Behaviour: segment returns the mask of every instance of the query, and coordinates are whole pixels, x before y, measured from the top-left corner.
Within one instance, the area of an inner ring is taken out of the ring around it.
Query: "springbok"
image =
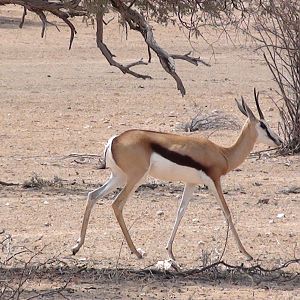
[[[144,251],[135,247],[124,221],[122,211],[128,198],[145,179],[149,175],[159,179],[171,181],[183,181],[185,185],[181,201],[173,228],[166,248],[170,259],[175,260],[172,249],[173,243],[178,227],[193,193],[195,186],[199,184],[205,184],[218,201],[233,234],[239,250],[249,261],[253,257],[246,251],[240,240],[232,220],[230,212],[223,195],[221,184],[221,177],[237,167],[246,159],[256,142],[261,142],[270,146],[280,146],[282,142],[279,136],[272,131],[267,123],[259,106],[258,95],[254,89],[255,100],[260,119],[257,119],[242,97],[240,102],[235,99],[239,109],[247,118],[245,123],[235,143],[229,147],[220,146],[204,137],[183,136],[169,133],[134,129],[122,133],[109,139],[104,151],[106,166],[111,169],[111,175],[108,181],[99,188],[88,194],[86,207],[83,219],[80,236],[72,250],[75,255],[84,243],[91,210],[97,199],[106,195],[119,187],[123,188],[112,204],[115,215],[131,251],[140,259]]]

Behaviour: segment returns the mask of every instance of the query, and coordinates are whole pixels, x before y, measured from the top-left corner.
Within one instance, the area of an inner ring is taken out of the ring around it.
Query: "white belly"
[[[163,180],[172,181],[179,181],[187,183],[199,184],[203,183],[204,185],[205,183],[212,180],[202,171],[193,168],[179,165],[171,161],[164,158],[156,153],[152,153],[150,160],[150,166],[149,175],[156,178]]]

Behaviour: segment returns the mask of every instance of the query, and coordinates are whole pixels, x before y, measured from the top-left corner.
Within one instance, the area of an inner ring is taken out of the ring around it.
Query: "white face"
[[[269,146],[279,146],[282,144],[282,140],[280,138],[269,126],[266,122],[265,120],[260,120],[256,125],[256,127],[258,135],[257,142],[265,144]]]

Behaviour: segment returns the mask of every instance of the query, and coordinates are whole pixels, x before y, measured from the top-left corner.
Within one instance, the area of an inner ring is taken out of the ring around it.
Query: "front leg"
[[[191,184],[186,184],[184,190],[179,208],[178,209],[176,218],[172,231],[171,235],[167,244],[166,251],[167,249],[169,258],[175,261],[175,259],[172,248],[174,239],[180,223],[185,212],[189,202],[193,194],[194,189],[195,185]]]
[[[222,190],[220,180],[216,180],[211,184],[209,185],[209,189],[210,189],[217,199],[220,205],[225,217],[228,224],[229,224],[230,228],[232,231],[236,242],[240,252],[246,256],[248,261],[253,259],[253,258],[245,249],[240,240],[238,234],[232,221],[232,219],[230,211],[226,203]]]

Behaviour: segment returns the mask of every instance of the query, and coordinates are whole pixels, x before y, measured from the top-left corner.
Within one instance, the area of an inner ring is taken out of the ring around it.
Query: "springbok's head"
[[[241,102],[240,102],[236,99],[235,99],[238,107],[241,112],[249,119],[251,124],[255,127],[257,134],[257,142],[265,144],[269,146],[279,146],[283,143],[282,142],[281,138],[273,131],[267,123],[265,119],[262,111],[259,105],[259,92],[256,92],[256,90],[254,87],[254,96],[256,104],[257,109],[259,114],[259,119],[256,118],[254,114],[245,102],[242,96],[241,98]]]

